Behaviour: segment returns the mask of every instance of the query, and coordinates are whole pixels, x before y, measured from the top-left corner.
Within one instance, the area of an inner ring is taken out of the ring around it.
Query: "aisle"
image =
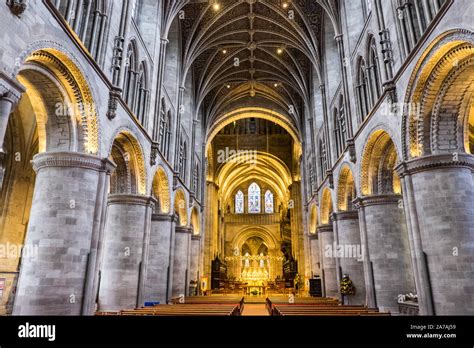
[[[248,304],[246,303],[243,311],[242,316],[269,316],[269,314],[265,306],[265,304]]]

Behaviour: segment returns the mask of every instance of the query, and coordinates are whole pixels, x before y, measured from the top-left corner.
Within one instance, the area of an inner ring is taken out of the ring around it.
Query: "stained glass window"
[[[272,214],[274,211],[274,198],[272,193],[268,190],[267,190],[265,194],[265,213],[270,214]]]
[[[260,208],[261,203],[261,199],[260,194],[261,191],[259,186],[255,183],[254,183],[252,184],[251,184],[248,190],[248,209],[249,213],[260,213],[261,211],[261,206]]]
[[[238,214],[243,214],[244,212],[244,195],[242,191],[238,191],[235,197],[235,213]]]

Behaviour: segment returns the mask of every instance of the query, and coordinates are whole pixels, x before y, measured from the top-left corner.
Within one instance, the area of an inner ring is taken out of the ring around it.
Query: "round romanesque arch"
[[[326,187],[324,190],[322,195],[320,207],[321,207],[320,213],[321,213],[320,217],[320,221],[321,225],[326,225],[330,224],[330,220],[332,212],[334,211],[333,206],[332,198],[330,189]]]
[[[160,212],[165,214],[169,214],[171,209],[170,188],[168,178],[166,173],[164,169],[160,166],[157,170],[154,177],[152,185],[152,192],[154,196],[158,199]]]
[[[386,131],[379,129],[372,133],[369,137],[362,157],[361,166],[360,191],[363,196],[368,196],[378,194],[392,193],[401,194],[401,189],[400,178],[394,169],[398,163],[399,159],[394,142],[390,136]]]
[[[427,155],[444,154],[459,152],[473,153],[474,145],[474,107],[473,103],[474,81],[472,77],[474,73],[474,32],[459,29],[447,32],[439,36],[425,51],[414,68],[405,97],[405,107],[403,118],[402,128],[404,159],[409,159]]]
[[[111,160],[118,166],[111,177],[111,184],[110,193],[134,194],[146,195],[146,184],[147,180],[146,175],[146,169],[143,151],[138,141],[129,130],[121,130],[114,139],[110,153]]]
[[[186,196],[183,190],[184,189],[179,188],[176,192],[175,194],[174,205],[174,211],[178,216],[178,220],[179,226],[183,227],[188,226],[188,222],[187,203]]]
[[[191,226],[193,231],[193,235],[200,235],[201,233],[200,215],[199,211],[197,207],[193,207],[191,214]]]
[[[309,229],[309,231],[310,234],[315,234],[317,229],[318,223],[318,209],[315,203],[312,203],[310,207]]]
[[[31,96],[34,111],[37,115],[38,131],[40,137],[39,152],[49,151],[53,142],[46,142],[46,136],[47,126],[55,129],[53,125],[64,125],[68,118],[69,129],[59,141],[63,146],[67,140],[71,150],[89,154],[99,154],[100,133],[97,109],[92,90],[84,74],[73,56],[64,46],[48,40],[42,40],[29,45],[17,60],[13,73],[17,78],[27,89],[26,94]],[[48,126],[44,125],[48,120]]]
[[[351,168],[346,164],[341,168],[339,175],[337,189],[337,211],[349,211],[354,210],[352,201],[356,198],[357,194],[356,192],[354,179]]]

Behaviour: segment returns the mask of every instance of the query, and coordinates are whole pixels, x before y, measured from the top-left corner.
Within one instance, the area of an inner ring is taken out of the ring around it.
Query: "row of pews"
[[[182,298],[174,298],[171,305],[159,305],[112,312],[97,312],[96,316],[241,316],[244,309],[245,298],[238,296],[213,295],[211,296],[197,296]],[[266,298],[266,308],[270,316],[390,316],[390,313],[382,313],[377,309],[369,308],[362,306],[342,306],[337,299],[325,298],[320,298],[292,297],[281,295],[274,295]]]
[[[195,296],[183,298],[176,298],[172,300],[172,304],[168,305],[157,305],[150,307],[144,307],[127,310],[116,311],[114,312],[109,311],[97,312],[96,316],[241,316],[244,306],[244,298],[228,296]]]
[[[327,298],[293,298],[291,303],[289,303],[288,297],[278,296],[276,297],[268,297],[266,300],[266,307],[270,316],[390,316],[389,312],[385,313],[381,313],[378,309],[370,308],[363,306],[342,306],[338,300]]]

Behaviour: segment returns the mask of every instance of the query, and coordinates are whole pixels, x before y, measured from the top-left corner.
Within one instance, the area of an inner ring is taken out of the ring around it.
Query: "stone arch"
[[[201,233],[200,215],[199,211],[197,207],[193,207],[191,214],[191,226],[193,230],[193,234],[196,235],[200,235]]]
[[[30,100],[34,111],[37,117],[38,131],[40,139],[39,152],[52,151],[74,151],[92,154],[99,154],[99,130],[96,107],[90,87],[81,71],[68,55],[57,48],[52,48],[44,43],[38,43],[27,49],[29,54],[18,59],[23,64],[18,64],[17,78],[27,89],[26,93]],[[40,49],[30,50],[34,47]],[[56,131],[61,128],[61,132]],[[52,133],[56,133],[55,137]]]
[[[400,160],[394,143],[390,135],[384,130],[378,129],[370,135],[363,153],[361,164],[360,179],[360,191],[363,196],[368,196],[376,194],[395,193],[400,195],[401,189],[400,178],[394,169]]]
[[[152,192],[154,196],[158,199],[160,212],[165,214],[169,214],[171,210],[170,188],[169,183],[168,177],[164,169],[160,166],[157,170],[154,177],[152,185]]]
[[[111,193],[115,193],[136,194],[145,195],[147,191],[146,186],[147,179],[146,176],[146,168],[143,151],[141,145],[129,130],[121,130],[115,137],[109,152],[110,159],[118,166],[111,177]]]
[[[262,226],[249,226],[242,229],[236,234],[232,240],[231,245],[232,245],[232,249],[237,248],[241,251],[242,247],[247,240],[252,237],[257,237],[261,238],[269,249],[275,249],[279,243],[277,241],[269,230]]]
[[[352,202],[357,196],[355,188],[355,184],[354,177],[352,171],[347,164],[341,168],[339,175],[337,193],[337,207],[338,211],[349,211],[354,210]]]
[[[326,187],[324,190],[322,195],[320,207],[321,207],[320,214],[320,221],[321,225],[326,225],[330,224],[330,220],[332,212],[334,211],[333,206],[332,198],[330,189]]]
[[[174,210],[175,214],[177,214],[179,219],[178,220],[179,226],[187,226],[188,224],[187,202],[186,196],[183,190],[181,188],[176,191],[175,195],[174,206]]]
[[[206,140],[207,138],[206,149],[206,153],[207,153],[215,136],[226,126],[241,119],[252,118],[264,119],[279,125],[289,133],[295,142],[296,151],[300,156],[302,152],[301,145],[301,134],[295,126],[294,124],[290,123],[286,116],[276,111],[265,108],[257,107],[243,107],[232,111],[222,115],[212,123],[207,131]]]
[[[318,209],[315,203],[314,203],[310,205],[310,210],[309,229],[309,233],[311,234],[315,234],[318,224]]]
[[[12,72],[12,75],[17,76],[19,81],[28,85],[28,71],[33,69],[37,71],[39,70],[48,71],[50,77],[54,76],[55,83],[57,87],[62,89],[65,100],[67,104],[63,104],[62,108],[58,106],[59,111],[67,112],[75,122],[72,124],[79,140],[77,151],[92,154],[98,154],[100,150],[100,134],[98,114],[92,89],[88,82],[87,76],[83,73],[84,69],[80,68],[80,64],[68,50],[62,45],[50,40],[42,40],[31,43],[27,48],[16,60],[15,67]],[[40,109],[37,111],[45,111]]]
[[[447,32],[439,36],[428,46],[415,67],[410,79],[405,98],[405,110],[403,110],[402,130],[403,142],[403,158],[407,159],[434,154],[461,152],[470,152],[471,148],[469,139],[474,122],[472,97],[474,90],[473,76],[474,72],[474,32],[459,29]]]

